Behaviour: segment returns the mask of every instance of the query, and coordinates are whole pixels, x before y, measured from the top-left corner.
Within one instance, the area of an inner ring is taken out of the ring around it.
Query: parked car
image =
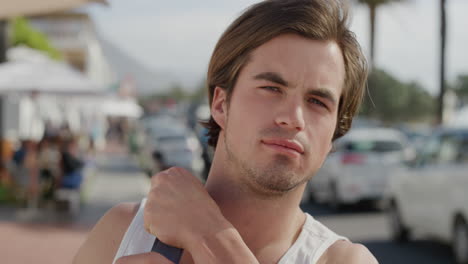
[[[413,149],[407,144],[407,139],[404,134],[395,129],[387,128],[357,128],[352,130],[342,138],[337,140],[334,144],[334,151],[327,158],[322,167],[311,180],[309,185],[311,197],[319,202],[327,203],[335,208],[364,201],[380,201],[386,186],[389,173],[394,167],[399,165],[406,160],[411,159],[414,155]]]
[[[182,125],[173,116],[159,114],[159,115],[146,116],[140,119],[137,128],[138,142],[139,148],[138,146],[137,158],[141,169],[150,177],[161,170],[161,165],[155,151],[157,148],[157,137],[160,135],[165,135],[173,133],[174,130],[179,130],[183,129]]]
[[[175,166],[187,169],[200,179],[204,179],[203,175],[204,167],[204,162],[202,158],[202,147],[194,132],[182,121],[167,115],[146,119],[146,128],[148,136],[147,143],[152,149],[152,157],[160,169],[163,170]]]
[[[175,166],[185,168],[191,172],[200,179],[204,179],[203,175],[204,169],[204,162],[202,158],[202,147],[194,133],[187,130],[185,131],[174,131],[174,134],[160,136],[157,138],[155,155],[159,160],[162,170]]]
[[[457,263],[468,263],[468,197],[467,193],[468,187],[468,128],[438,129],[428,140],[421,152],[414,161],[408,167],[397,170],[392,177],[386,193],[386,206],[388,210],[389,221],[393,236],[396,241],[406,241],[414,234],[428,237],[452,244],[453,250]]]
[[[150,177],[159,171],[160,169],[158,164],[155,160],[153,156],[154,147],[151,140],[148,140],[148,135],[145,130],[144,126],[140,120],[139,122],[134,125],[133,129],[130,134],[129,147],[130,153],[134,158],[137,162],[139,166],[146,175]]]

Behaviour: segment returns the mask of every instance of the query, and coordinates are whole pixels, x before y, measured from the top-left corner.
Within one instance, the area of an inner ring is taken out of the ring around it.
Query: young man
[[[172,263],[157,253],[149,253],[155,236],[165,243],[185,250],[180,263],[352,263],[377,263],[365,246],[354,244],[331,231],[300,209],[299,205],[306,183],[320,167],[332,147],[332,141],[347,133],[362,98],[367,74],[366,61],[354,36],[347,28],[347,8],[338,0],[268,0],[252,6],[230,26],[220,39],[211,58],[208,74],[208,84],[212,117],[206,124],[209,129],[210,142],[215,148],[213,163],[205,186],[183,169],[173,168],[153,176],[151,189],[144,206],[125,204],[113,208],[101,219],[77,254],[74,263],[111,263],[115,257],[117,264],[148,263]]]

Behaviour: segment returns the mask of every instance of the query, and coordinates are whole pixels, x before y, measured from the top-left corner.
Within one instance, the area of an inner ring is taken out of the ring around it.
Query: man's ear
[[[221,129],[225,129],[225,124],[227,117],[227,108],[226,95],[226,91],[220,87],[216,86],[214,91],[213,100],[211,106],[211,114],[213,118],[216,122],[221,128]]]
[[[328,154],[332,153],[335,149],[334,150],[334,146],[333,141],[330,141],[329,144],[330,144],[329,147]]]

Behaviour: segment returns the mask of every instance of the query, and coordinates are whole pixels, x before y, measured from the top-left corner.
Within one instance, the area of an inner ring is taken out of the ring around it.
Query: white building
[[[45,34],[51,42],[53,46],[59,50],[64,55],[64,59],[71,65],[83,73],[95,83],[103,87],[108,88],[117,81],[114,73],[113,73],[108,61],[105,56],[94,24],[90,17],[85,13],[80,13],[79,11],[52,14],[44,16],[31,17],[29,20],[33,27]]]

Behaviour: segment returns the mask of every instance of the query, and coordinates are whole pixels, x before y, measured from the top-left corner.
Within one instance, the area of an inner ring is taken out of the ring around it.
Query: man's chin
[[[266,197],[280,197],[285,195],[292,191],[307,180],[301,179],[291,170],[282,170],[284,169],[274,170],[275,171],[269,170],[262,172],[264,173],[259,173],[250,178],[248,184],[252,190],[256,193]]]
[[[244,185],[247,186],[249,192],[253,194],[258,198],[267,200],[281,198],[292,190],[285,188],[278,188],[278,186],[266,186],[260,183],[255,182],[248,184]]]

